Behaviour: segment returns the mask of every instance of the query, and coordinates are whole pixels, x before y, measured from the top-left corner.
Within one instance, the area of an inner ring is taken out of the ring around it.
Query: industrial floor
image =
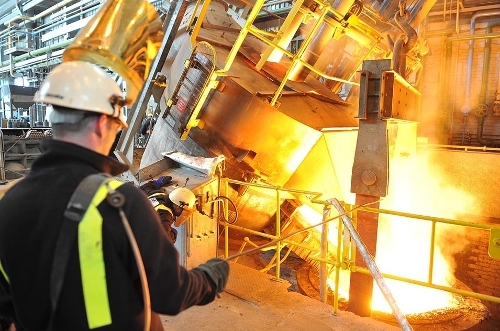
[[[266,265],[271,255],[263,253],[240,257],[236,262],[230,262],[230,277],[225,291],[213,302],[205,306],[192,307],[176,316],[161,316],[165,330],[188,331],[194,330],[207,331],[223,331],[227,330],[236,331],[303,331],[394,331],[402,329],[393,321],[393,325],[368,317],[360,317],[352,313],[343,310],[333,313],[333,306],[299,293],[304,287],[297,285],[304,261],[299,258],[295,259],[290,257],[282,264],[281,273],[283,279],[277,281],[273,272],[267,273],[259,271]],[[461,316],[444,324],[436,322],[416,323],[410,323],[413,331],[500,331],[500,321],[486,318],[478,312],[467,311]]]
[[[284,280],[277,282],[274,276],[261,272],[239,263],[230,262],[230,276],[226,290],[210,305],[193,307],[175,316],[161,316],[165,330],[190,330],[219,331],[224,330],[239,331],[298,330],[373,331],[395,331],[401,329],[366,317],[359,317],[350,312],[340,311],[334,315],[332,307],[319,301],[300,294],[296,292],[290,292],[286,289],[291,285],[288,281]]]

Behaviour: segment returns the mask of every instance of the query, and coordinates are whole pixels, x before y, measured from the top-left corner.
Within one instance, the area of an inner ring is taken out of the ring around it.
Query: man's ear
[[[99,116],[95,122],[95,130],[99,137],[101,137],[107,129],[106,127],[107,123],[107,120],[106,115],[103,114]]]

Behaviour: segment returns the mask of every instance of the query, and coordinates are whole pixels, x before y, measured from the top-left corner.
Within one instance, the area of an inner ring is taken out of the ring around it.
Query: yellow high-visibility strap
[[[169,212],[170,214],[174,215],[173,211],[168,207],[163,204],[158,202],[158,204],[153,204],[154,208],[156,211],[161,210],[165,210]],[[160,192],[156,192],[158,193],[154,193],[148,196],[148,199],[154,198],[158,196],[164,196],[167,194]],[[155,199],[153,200],[157,202],[157,200]]]
[[[9,278],[2,265],[1,261],[0,260],[0,271],[3,275],[7,282],[10,283]]]
[[[162,192],[161,192],[158,192],[154,193],[148,196],[148,198],[151,198],[159,196],[164,196],[167,194]]]
[[[166,206],[162,204],[158,204],[160,205],[154,207],[154,208],[156,211],[161,210],[165,210],[169,212],[173,215],[173,213],[171,209]]]
[[[106,185],[110,185],[111,189],[116,189],[124,183],[116,180],[110,179],[101,185],[94,196],[87,210],[78,227],[78,244],[82,283],[85,304],[88,324],[90,329],[101,327],[112,323],[107,290],[107,286],[103,251],[102,224],[103,220],[97,208],[102,201],[107,197],[108,189]]]

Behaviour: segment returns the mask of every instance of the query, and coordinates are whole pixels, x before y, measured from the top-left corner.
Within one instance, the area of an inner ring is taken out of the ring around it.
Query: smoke
[[[442,156],[443,152],[419,154],[418,166],[420,182],[425,184],[419,193],[419,210],[427,215],[449,219],[456,220],[460,219],[459,215],[468,214],[472,210],[477,208],[476,197],[457,185],[459,181],[454,172],[446,171],[449,167],[447,160]],[[436,223],[436,243],[442,254],[446,259],[451,272],[454,272],[456,265],[454,257],[456,253],[461,252],[470,242],[466,235],[467,231],[467,227],[452,224]]]
[[[445,224],[440,224],[437,228],[438,230],[436,234],[436,242],[443,257],[446,261],[449,274],[445,276],[450,285],[454,285],[455,279],[454,275],[457,265],[455,257],[456,254],[461,252],[470,242],[466,235],[467,228]]]
[[[457,215],[464,214],[475,204],[475,197],[456,185],[457,181],[447,170],[447,160],[440,154],[417,151],[416,142],[415,126],[398,125],[398,129],[393,129],[390,149],[389,184],[388,195],[381,202],[381,208],[406,213],[452,220],[457,220]],[[455,284],[454,272],[457,265],[454,258],[469,242],[466,238],[467,227],[437,222],[434,227],[432,220],[401,216],[395,216],[380,214],[376,256],[376,262],[382,272],[419,281],[425,282],[429,281],[429,271],[432,266],[432,284],[451,287]],[[452,294],[434,289],[388,280],[388,284],[401,309],[407,313],[415,313],[453,306],[455,302]],[[373,308],[380,311],[390,311],[386,304],[380,297],[379,292],[374,292]],[[434,233],[434,242],[430,241]]]
[[[453,172],[446,171],[449,167],[447,159],[443,157],[442,152],[433,153],[425,152],[418,152],[414,152],[402,157],[395,152],[391,163],[390,180],[392,182],[390,195],[384,205],[390,204],[389,209],[421,215],[453,220],[458,220],[458,215],[469,213],[476,204],[476,197],[456,185],[458,181]],[[451,224],[436,222],[435,235],[434,270],[435,278],[445,279],[452,285],[454,281],[454,273],[456,266],[454,256],[463,250],[470,243],[466,236],[467,227]],[[420,242],[414,243],[420,254],[429,253],[431,236],[432,222],[424,220],[403,220],[409,238],[404,238],[411,241],[417,238]]]

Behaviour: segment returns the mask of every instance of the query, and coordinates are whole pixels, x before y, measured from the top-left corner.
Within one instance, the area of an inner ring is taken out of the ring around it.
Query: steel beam
[[[187,2],[179,0],[171,3],[164,20],[165,28],[165,35],[157,55],[152,65],[149,75],[137,99],[131,109],[127,118],[128,128],[122,132],[116,147],[115,154],[122,162],[132,164],[133,156],[134,138],[139,128],[146,110],[147,105],[152,95],[156,97],[162,93],[165,87],[164,82],[164,77],[160,73],[168,54],[170,50],[187,7]]]

